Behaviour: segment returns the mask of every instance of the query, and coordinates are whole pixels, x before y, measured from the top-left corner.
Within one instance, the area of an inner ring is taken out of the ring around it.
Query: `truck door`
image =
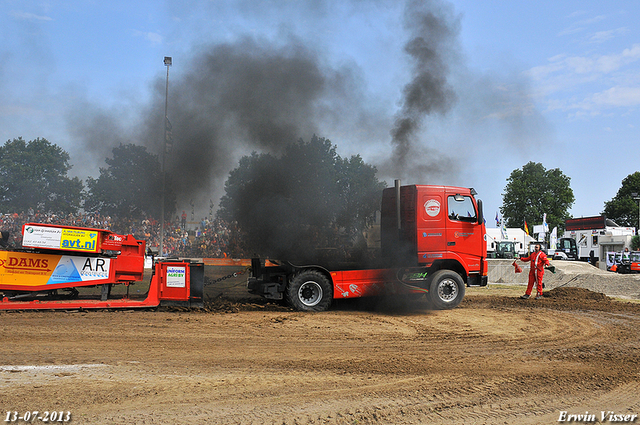
[[[420,264],[430,263],[439,258],[443,258],[443,252],[447,249],[445,241],[445,226],[446,212],[444,195],[441,190],[437,191],[421,191],[418,201],[417,240],[418,260]]]
[[[447,249],[456,252],[461,255],[469,254],[477,257],[479,249],[484,243],[482,232],[482,226],[478,225],[478,216],[472,196],[455,193],[447,193],[446,239]]]

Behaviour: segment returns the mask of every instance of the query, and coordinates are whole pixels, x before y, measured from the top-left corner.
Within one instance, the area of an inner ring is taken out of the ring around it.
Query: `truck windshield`
[[[451,220],[455,220],[473,222],[477,221],[477,217],[475,208],[471,197],[466,196],[462,197],[458,196],[448,196],[448,215]],[[459,200],[455,199],[458,198]]]

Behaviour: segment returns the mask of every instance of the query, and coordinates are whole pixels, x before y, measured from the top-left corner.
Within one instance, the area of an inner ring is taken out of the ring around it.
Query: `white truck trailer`
[[[605,262],[607,251],[621,251],[626,247],[630,247],[631,238],[637,233],[635,227],[623,227],[619,226],[613,221],[603,216],[593,216],[566,220],[564,237],[575,239],[578,252],[578,259],[584,261],[588,261],[592,259],[600,260],[601,265]]]

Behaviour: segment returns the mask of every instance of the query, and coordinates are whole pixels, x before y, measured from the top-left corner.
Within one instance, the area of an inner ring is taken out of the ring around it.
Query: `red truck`
[[[285,300],[296,309],[304,311],[325,311],[331,306],[333,299],[354,298],[390,294],[426,294],[432,307],[438,309],[448,309],[456,307],[463,299],[466,286],[486,286],[488,269],[482,201],[475,198],[475,189],[449,186],[415,185],[401,186],[396,182],[396,187],[384,189],[382,194],[380,231],[381,235],[381,253],[377,267],[352,269],[323,265],[297,265],[284,261],[268,266],[258,258],[252,259],[251,275],[248,280],[248,292],[272,299]]]

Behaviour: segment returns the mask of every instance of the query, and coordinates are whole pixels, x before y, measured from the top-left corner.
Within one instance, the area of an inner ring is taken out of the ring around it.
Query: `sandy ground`
[[[602,412],[620,415],[640,415],[640,332],[640,303],[614,300],[601,293],[563,283],[590,279],[568,275],[554,283],[543,300],[519,300],[523,286],[493,284],[486,288],[469,288],[461,306],[449,311],[428,311],[423,301],[341,301],[326,313],[301,313],[245,295],[243,276],[208,286],[206,310],[55,312],[0,312],[0,415],[4,421],[10,411],[22,416],[29,411],[70,413],[71,424],[516,424],[552,424],[564,416],[593,414],[600,423]],[[630,284],[630,298],[636,298],[637,282]]]

